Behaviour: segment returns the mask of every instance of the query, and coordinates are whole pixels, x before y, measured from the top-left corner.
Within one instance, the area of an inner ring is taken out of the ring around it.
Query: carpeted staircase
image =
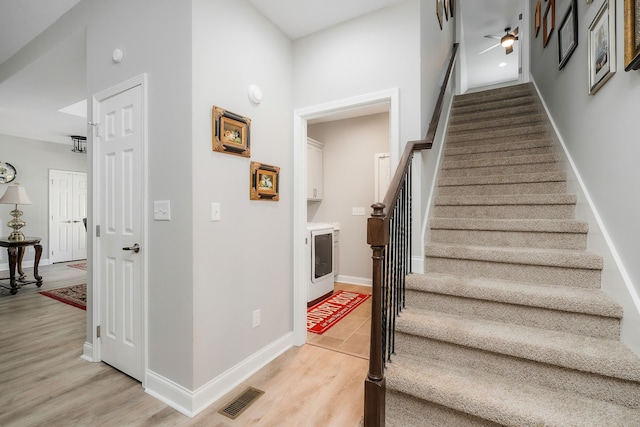
[[[540,108],[532,85],[517,86],[455,97],[441,168],[425,262],[426,273],[407,276],[406,308],[397,320],[396,354],[386,368],[387,393],[386,424],[390,426],[640,426],[640,359],[618,340],[622,308],[600,290],[602,257],[586,251],[588,224],[574,219],[576,197],[566,191],[566,173],[561,170],[549,136],[548,122]]]

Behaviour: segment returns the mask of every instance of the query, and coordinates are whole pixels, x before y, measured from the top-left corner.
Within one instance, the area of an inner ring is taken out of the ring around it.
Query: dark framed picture
[[[449,17],[448,4],[448,0],[443,0],[443,6],[445,19],[448,21]]]
[[[443,1],[445,0],[435,0],[436,4],[436,14],[441,31],[443,27]]]
[[[537,39],[541,25],[541,0],[537,0],[536,5],[534,19],[534,28],[535,36]]]
[[[251,161],[250,178],[250,200],[262,200],[279,201],[279,179],[280,167],[268,165]]]
[[[565,66],[578,45],[578,28],[577,5],[577,0],[572,0],[570,5],[558,29],[558,43],[559,65],[560,70]]]
[[[624,0],[624,37],[625,67],[625,71],[637,70],[640,69],[640,0]]]
[[[246,157],[250,157],[250,119],[230,112],[219,107],[213,106],[212,113],[213,136],[212,147],[213,151],[227,153]]]
[[[551,37],[553,30],[555,27],[555,0],[549,0],[543,17],[543,47],[546,47]]]
[[[455,0],[448,0],[449,9],[449,13],[451,18],[454,18],[454,12],[455,4],[454,6]]]
[[[596,15],[588,30],[588,52],[589,94],[593,94],[602,87],[616,71],[615,46],[615,1],[605,0],[602,6]]]

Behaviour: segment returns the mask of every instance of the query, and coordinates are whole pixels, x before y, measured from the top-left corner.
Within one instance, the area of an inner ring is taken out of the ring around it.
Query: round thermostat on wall
[[[16,170],[10,163],[2,162],[0,160],[0,183],[7,183],[11,182],[15,179],[16,175]]]
[[[256,85],[253,84],[249,86],[248,91],[248,96],[251,102],[255,104],[260,104],[263,98],[263,95],[261,89]]]

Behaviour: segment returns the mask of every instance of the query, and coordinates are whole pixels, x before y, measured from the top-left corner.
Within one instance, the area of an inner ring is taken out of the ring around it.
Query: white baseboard
[[[23,268],[33,268],[34,264],[34,260],[30,260],[32,261],[24,261],[22,265]],[[8,271],[9,267],[8,260],[6,261],[8,262],[0,263],[0,271]],[[48,258],[46,259],[41,259],[39,263],[39,268],[46,265],[50,265],[50,262]],[[3,251],[5,256],[7,251]]]
[[[194,417],[213,403],[221,398],[231,390],[293,346],[293,333],[288,333],[282,337],[196,390],[192,391],[152,371],[148,370],[145,375],[146,392],[161,401],[189,417]]]
[[[417,273],[421,274],[424,273],[424,256],[413,256],[411,260],[411,272],[413,273]]]
[[[348,284],[352,284],[366,286],[372,286],[372,280],[373,279],[354,276],[342,275],[339,274],[336,279],[337,282]]]
[[[79,357],[82,357],[80,358],[89,362],[94,362],[94,349],[92,344],[93,343],[85,342],[83,346],[83,354]]]

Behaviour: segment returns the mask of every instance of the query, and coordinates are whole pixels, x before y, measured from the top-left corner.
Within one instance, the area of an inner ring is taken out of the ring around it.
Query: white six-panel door
[[[87,174],[83,172],[76,172],[56,170],[49,170],[49,207],[50,245],[49,259],[51,263],[87,259],[86,232],[83,222],[87,211]]]
[[[143,271],[143,209],[142,174],[143,166],[142,147],[143,141],[142,102],[143,96],[142,85],[137,85],[97,101],[98,128],[96,137],[97,163],[97,210],[96,223],[100,229],[94,266],[98,283],[100,307],[100,356],[102,360],[132,377],[142,381],[144,347],[142,330],[143,308],[142,301]]]

